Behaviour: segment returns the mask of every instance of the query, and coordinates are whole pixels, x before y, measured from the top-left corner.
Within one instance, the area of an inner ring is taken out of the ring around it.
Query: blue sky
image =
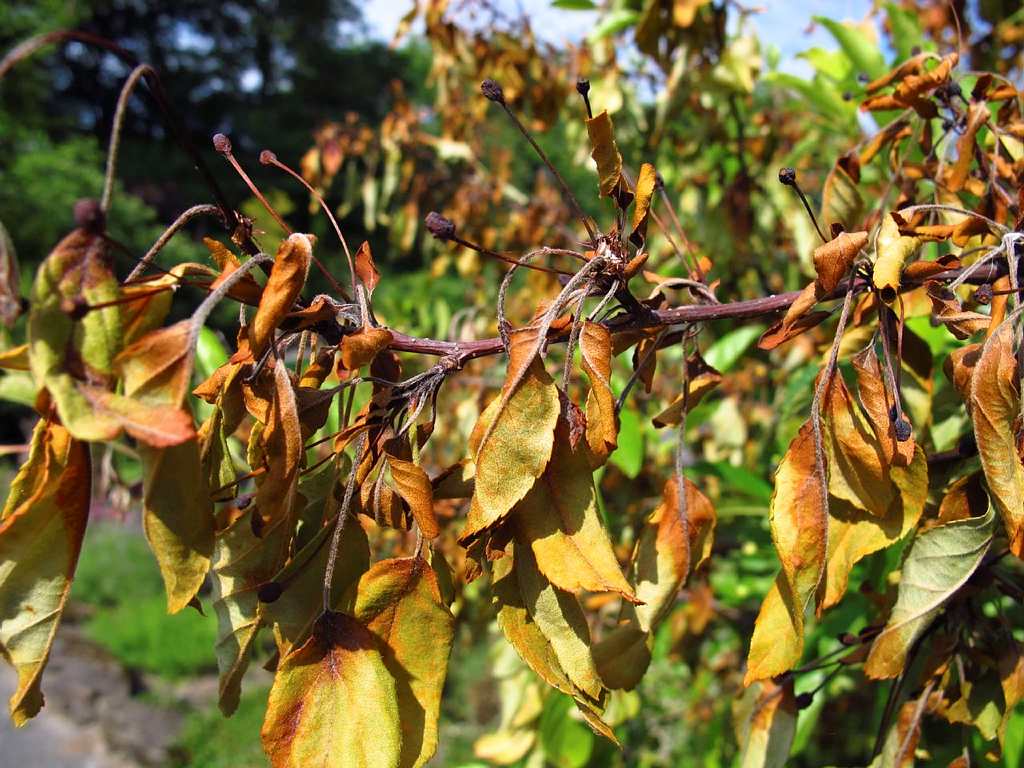
[[[782,54],[782,69],[805,76],[810,70],[806,63],[796,58],[797,53],[814,46],[836,48],[830,35],[818,25],[809,34],[806,30],[814,15],[825,15],[838,20],[863,18],[872,5],[869,0],[750,0],[749,5],[763,8],[763,12],[753,18],[762,45],[774,45]],[[577,40],[584,36],[593,24],[596,14],[592,12],[569,11],[551,8],[551,0],[498,0],[498,6],[506,6],[512,13],[518,8],[524,9],[533,21],[535,30],[553,43]],[[373,35],[384,40],[391,40],[399,21],[412,6],[414,0],[371,0],[363,6],[364,15]]]

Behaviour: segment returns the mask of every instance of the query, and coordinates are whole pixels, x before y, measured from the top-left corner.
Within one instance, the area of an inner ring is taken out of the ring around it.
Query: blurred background
[[[612,210],[599,199],[575,80],[589,78],[593,106],[611,112],[627,170],[654,162],[692,251],[709,261],[723,301],[789,290],[805,283],[815,234],[798,201],[774,180],[779,166],[793,166],[814,200],[837,158],[877,128],[871,116],[856,109],[865,83],[920,49],[949,53],[961,40],[970,68],[1001,71],[1020,88],[1024,16],[1014,0],[775,2],[620,0],[307,0],[174,0],[8,0],[0,5],[0,49],[51,29],[73,27],[108,38],[157,69],[182,124],[234,204],[270,243],[282,233],[209,143],[215,131],[230,135],[236,155],[289,225],[320,237],[319,256],[340,277],[343,254],[316,202],[291,178],[256,161],[269,148],[322,192],[351,244],[368,241],[384,278],[374,297],[379,318],[408,333],[443,338],[493,336],[491,309],[501,266],[431,240],[421,224],[427,211],[442,211],[469,239],[514,252],[575,242],[569,209],[526,144],[475,89],[483,77],[494,77],[591,215],[608,225]],[[638,690],[613,696],[609,717],[624,745],[619,753],[569,716],[569,699],[547,695],[495,631],[484,587],[470,583],[459,599],[459,633],[444,700],[439,766],[530,765],[726,766],[734,763],[745,703],[739,681],[752,621],[777,568],[766,522],[772,468],[807,413],[818,339],[812,333],[769,357],[751,350],[764,325],[723,324],[701,337],[705,359],[728,376],[720,390],[689,417],[690,470],[717,505],[719,524],[714,557],[659,632],[651,669]],[[238,712],[227,721],[216,710],[215,618],[191,610],[167,617],[161,581],[138,524],[138,467],[130,453],[105,449],[97,454],[94,510],[65,621],[44,679],[48,706],[20,732],[0,722],[0,768],[148,766],[247,767],[264,765],[258,733],[271,674],[255,668]],[[130,68],[110,54],[73,42],[22,63],[0,83],[0,215],[26,296],[37,265],[71,226],[74,201],[99,195],[118,92]],[[122,275],[185,208],[213,200],[143,87],[129,102],[110,226]],[[605,514],[628,556],[632,526],[653,508],[671,460],[674,436],[651,422],[672,392],[638,392],[623,412],[620,445],[601,477]],[[855,764],[869,754],[885,696],[843,674],[802,678],[802,688],[828,685],[829,705],[820,696],[800,714],[793,765]],[[34,388],[22,373],[0,374],[0,486],[8,486],[34,420]],[[474,422],[479,403],[457,388],[449,393],[431,458],[437,468],[457,459],[458,434]],[[862,588],[816,626],[808,647],[830,650],[838,634],[863,627],[872,592]],[[210,259],[202,237],[227,238],[216,218],[199,218],[160,254],[160,265]],[[226,358],[232,309],[201,340],[197,375],[203,379]],[[961,731],[927,724],[925,738],[941,766],[962,747]],[[664,276],[684,273],[668,241],[652,233],[650,267]],[[952,446],[964,424],[937,420],[925,427],[934,451]],[[1022,765],[1024,717],[1017,713],[999,764]],[[854,583],[870,584],[891,567],[899,552],[865,560]],[[479,366],[465,373],[474,391],[501,381],[499,369]],[[546,283],[526,281],[537,292],[511,304],[517,321],[524,320]],[[23,337],[23,320],[0,333],[0,351]],[[945,337],[915,327],[941,356]],[[197,297],[184,297],[174,308],[184,317]],[[628,359],[615,371],[619,388],[628,377]],[[981,756],[989,749],[976,734],[967,736]]]

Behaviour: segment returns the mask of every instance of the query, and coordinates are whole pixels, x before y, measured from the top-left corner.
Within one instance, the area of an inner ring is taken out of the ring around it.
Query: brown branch
[[[776,314],[789,308],[802,291],[792,291],[770,296],[717,304],[684,305],[646,312],[642,315],[626,314],[618,315],[603,323],[613,334],[630,331],[688,323],[703,322],[726,319],[752,319]],[[504,352],[504,346],[500,337],[463,342],[458,342],[414,337],[392,330],[393,338],[390,348],[395,351],[438,356],[455,356],[462,362]],[[983,284],[992,281],[1005,272],[1005,265],[998,263],[974,272],[967,282]],[[927,279],[946,283],[959,276],[962,270],[950,270],[932,276]],[[857,295],[869,289],[871,284],[861,278],[854,278],[853,294]],[[842,299],[846,294],[848,283],[844,282],[825,300]],[[568,333],[560,331],[552,334],[549,341],[555,343],[568,340]],[[925,281],[907,281],[904,291],[919,287]]]

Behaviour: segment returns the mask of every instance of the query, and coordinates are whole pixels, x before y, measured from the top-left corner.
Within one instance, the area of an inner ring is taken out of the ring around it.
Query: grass
[[[206,711],[193,713],[189,716],[173,749],[174,755],[170,764],[171,768],[263,768],[270,765],[262,750],[259,732],[265,712],[268,690],[263,688],[246,692],[241,697],[237,711],[231,718],[225,719],[215,706]]]

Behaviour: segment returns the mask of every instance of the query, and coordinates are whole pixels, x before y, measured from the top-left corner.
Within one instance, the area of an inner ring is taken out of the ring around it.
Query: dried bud
[[[500,85],[495,81],[491,79],[486,79],[480,84],[480,89],[483,95],[489,100],[505,106],[505,99],[503,91]]]
[[[259,586],[257,590],[257,596],[259,601],[263,603],[272,603],[279,599],[283,592],[283,587],[279,582],[273,581],[269,581]]]
[[[576,82],[576,89],[578,93],[582,96],[586,97],[590,90],[590,84],[588,79],[583,78],[579,78]]]
[[[897,441],[901,442],[905,442],[911,438],[912,434],[912,428],[910,423],[904,418],[900,418],[894,422],[893,429]]]
[[[216,152],[223,154],[229,154],[232,150],[232,145],[230,139],[225,135],[221,133],[218,133],[213,136],[213,145]]]
[[[813,700],[813,694],[810,692],[805,692],[795,696],[795,705],[798,710],[804,709],[810,706]]]
[[[899,416],[899,412],[895,404],[889,407],[888,415],[890,422],[895,422]]]
[[[98,201],[94,199],[79,199],[74,205],[73,212],[74,220],[77,226],[90,232],[99,233],[103,231],[105,224],[105,217]]]
[[[259,162],[263,165],[271,165],[277,163],[277,158],[275,153],[269,150],[262,150],[259,156]]]
[[[789,186],[795,186],[796,182],[796,170],[790,167],[784,167],[779,170],[778,177],[780,183]]]
[[[990,284],[983,284],[976,289],[974,293],[974,300],[981,304],[986,305],[990,304],[993,298],[993,290]]]
[[[432,211],[425,218],[425,224],[428,231],[437,239],[443,241],[448,241],[454,238],[456,233],[455,225],[451,220],[436,212]]]

